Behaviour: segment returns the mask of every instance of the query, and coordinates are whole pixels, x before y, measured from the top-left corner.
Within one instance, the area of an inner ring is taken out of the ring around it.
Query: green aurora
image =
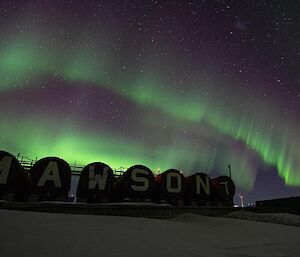
[[[286,184],[295,186],[300,185],[300,157],[298,149],[299,138],[288,137],[289,127],[282,124],[282,130],[270,129],[271,125],[281,123],[280,118],[275,116],[272,104],[263,99],[257,99],[256,104],[245,108],[236,108],[233,99],[243,98],[235,87],[228,85],[233,91],[232,99],[225,99],[216,93],[219,87],[231,82],[221,82],[216,79],[214,83],[199,79],[193,83],[211,87],[215,95],[211,96],[199,87],[186,93],[182,92],[171,93],[161,84],[168,84],[168,81],[163,79],[163,74],[152,72],[150,68],[140,73],[131,73],[131,77],[116,73],[113,77],[107,76],[106,70],[114,70],[109,61],[102,57],[93,55],[80,49],[73,49],[62,56],[53,49],[44,47],[40,48],[35,41],[22,38],[18,38],[6,47],[1,47],[0,73],[1,89],[2,96],[12,91],[27,90],[37,84],[31,82],[45,76],[53,76],[70,83],[74,82],[89,83],[97,87],[104,87],[134,105],[147,109],[151,108],[158,112],[172,124],[189,124],[193,129],[192,133],[196,135],[204,134],[201,129],[209,129],[226,143],[239,142],[253,155],[257,155],[265,164],[276,167],[280,176],[284,178]],[[204,168],[223,167],[222,172],[226,172],[226,161],[231,162],[234,169],[234,176],[237,183],[244,188],[250,189],[253,185],[255,180],[254,168],[246,156],[228,147],[222,158],[215,159],[214,150],[204,145],[196,146],[195,142],[188,142],[181,140],[176,147],[162,147],[158,144],[154,149],[150,149],[142,143],[116,135],[109,137],[101,130],[94,134],[75,129],[78,125],[75,119],[58,131],[51,127],[51,121],[42,118],[42,114],[37,111],[17,120],[11,118],[9,113],[5,109],[1,109],[1,145],[4,150],[22,154],[34,158],[55,155],[65,159],[70,163],[77,162],[84,164],[94,161],[103,161],[115,168],[142,163],[153,169],[165,169],[173,167],[181,169],[190,168],[188,163],[198,162]],[[146,115],[144,119],[145,124],[151,125],[151,115]],[[208,131],[205,137],[212,138]],[[211,151],[204,154],[198,154],[202,151]],[[265,106],[261,111],[260,106]]]

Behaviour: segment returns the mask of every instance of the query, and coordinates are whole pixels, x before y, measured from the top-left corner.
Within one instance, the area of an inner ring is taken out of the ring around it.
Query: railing
[[[23,167],[25,170],[29,171],[33,165],[37,162],[38,158],[32,159],[25,156],[23,156],[19,153],[16,155],[15,156],[16,158]],[[76,162],[72,164],[70,164],[72,175],[78,176],[80,175],[82,170],[85,166],[86,165],[79,164]],[[127,167],[124,167],[122,166],[118,168],[112,168],[115,175],[117,176],[121,176],[127,169]],[[161,172],[157,171],[152,171],[154,175],[157,175]]]

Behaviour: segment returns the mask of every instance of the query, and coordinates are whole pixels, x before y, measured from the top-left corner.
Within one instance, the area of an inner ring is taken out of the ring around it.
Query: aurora
[[[237,10],[242,10],[243,20],[250,19],[249,3],[223,6],[217,2],[198,4],[196,0],[187,5],[146,2],[138,7],[129,2],[127,8],[107,2],[97,5],[95,0],[88,3],[53,3],[30,1],[29,5],[17,6],[13,3],[1,3],[4,10],[13,10],[5,14],[0,22],[1,33],[0,48],[0,112],[1,118],[0,137],[1,149],[16,154],[20,153],[33,159],[48,156],[58,156],[71,163],[87,164],[94,161],[102,161],[114,168],[143,164],[154,170],[179,169],[187,175],[200,171],[222,174],[227,173],[227,165],[231,164],[234,181],[241,190],[253,190],[258,173],[270,168],[275,169],[286,185],[296,187],[300,186],[299,118],[300,93],[298,89],[296,60],[299,56],[299,47],[291,47],[299,36],[293,26],[280,20],[276,30],[272,27],[274,15],[267,14],[263,22],[260,17],[265,7],[256,7],[252,22],[242,30],[237,27],[235,17]],[[286,14],[293,18],[295,13],[292,2],[283,6]],[[209,17],[214,22],[208,23],[199,17]],[[275,7],[269,6],[270,12],[276,13]],[[186,20],[181,16],[181,12],[187,12]],[[255,30],[259,23],[263,29]]]

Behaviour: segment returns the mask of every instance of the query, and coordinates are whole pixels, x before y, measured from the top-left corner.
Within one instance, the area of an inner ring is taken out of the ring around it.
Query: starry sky
[[[150,1],[121,1],[3,0],[0,5],[0,148],[14,154],[19,153],[33,159],[48,156],[59,156],[70,163],[85,164],[96,161],[105,162],[113,168],[126,167],[136,164],[143,164],[155,171],[175,168],[182,171],[186,176],[201,171],[214,176],[228,173],[227,164],[231,165],[233,179],[237,187],[237,195],[243,192],[245,202],[283,196],[300,195],[300,2],[295,0],[285,1],[199,1]]]

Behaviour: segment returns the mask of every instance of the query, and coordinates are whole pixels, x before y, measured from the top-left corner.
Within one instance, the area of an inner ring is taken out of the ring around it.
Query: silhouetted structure
[[[265,200],[260,201],[256,201],[256,206],[259,207],[266,207],[285,208],[295,208],[300,209],[300,196],[296,197],[292,197],[275,199]]]

